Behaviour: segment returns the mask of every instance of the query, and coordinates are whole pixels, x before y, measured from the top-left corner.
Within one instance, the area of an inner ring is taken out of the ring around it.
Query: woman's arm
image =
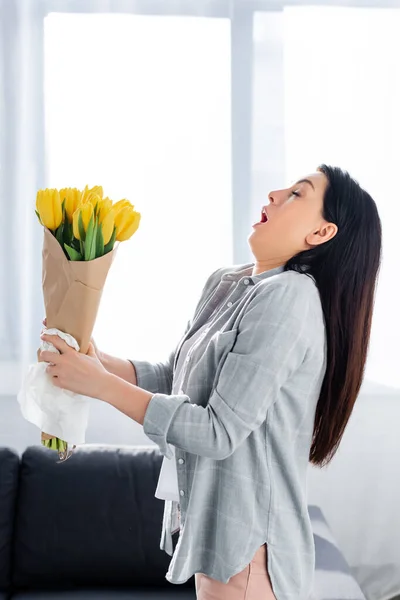
[[[46,351],[40,352],[41,360],[49,363],[47,371],[52,378],[55,386],[81,394],[105,400],[111,404],[115,401],[115,395],[121,395],[121,403],[115,403],[115,407],[143,425],[144,417],[148,405],[154,394],[170,399],[173,375],[173,365],[176,349],[171,353],[167,361],[154,363],[146,361],[136,361],[120,359],[99,351],[92,340],[87,355],[79,354],[68,346],[61,338],[43,333],[41,338],[46,341],[50,341],[60,351],[59,355]],[[218,276],[221,270],[217,269],[208,279],[195,311],[195,316],[212,293],[219,280]],[[186,328],[187,333],[192,321],[189,321]],[[135,404],[134,408],[128,405]]]
[[[116,376],[133,385],[137,385],[137,377],[136,370],[134,364],[130,361],[126,359],[122,359],[105,353],[97,350],[97,354],[100,361],[106,370],[110,373]]]

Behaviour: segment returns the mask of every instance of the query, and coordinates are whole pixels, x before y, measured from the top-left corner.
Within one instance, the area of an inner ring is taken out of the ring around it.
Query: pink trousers
[[[195,573],[195,583],[197,600],[277,600],[273,592],[267,568],[267,545],[263,544],[257,551],[249,564],[239,573],[231,577],[229,581],[225,584],[209,577],[202,573]]]

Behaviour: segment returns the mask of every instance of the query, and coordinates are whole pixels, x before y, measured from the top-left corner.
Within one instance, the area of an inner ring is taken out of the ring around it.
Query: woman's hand
[[[90,344],[87,355],[81,354],[69,346],[66,342],[56,335],[49,335],[42,333],[41,339],[54,345],[59,350],[60,354],[48,351],[40,351],[40,360],[49,363],[46,369],[47,373],[52,377],[52,381],[55,386],[61,388],[80,394],[100,399],[102,390],[107,381],[109,374],[100,361],[95,351],[93,344]]]
[[[97,357],[100,361],[101,362],[103,362],[103,354],[99,349],[97,346],[93,337],[91,337],[91,344],[93,345],[95,353],[96,353]],[[42,322],[45,328],[47,327],[47,320],[45,317]],[[41,333],[45,333],[44,329]]]

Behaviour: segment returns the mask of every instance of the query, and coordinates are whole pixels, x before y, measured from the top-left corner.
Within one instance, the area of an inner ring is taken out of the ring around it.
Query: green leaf
[[[63,235],[64,223],[61,223],[59,227],[57,229],[55,233],[55,236],[62,248],[63,246]]]
[[[99,226],[97,220],[95,222],[93,236],[92,241],[90,255],[90,259],[88,260],[93,260],[96,258],[97,238],[98,238]]]
[[[95,225],[94,216],[92,213],[88,226],[86,233],[85,244],[85,249],[84,260],[87,261],[92,260],[92,253],[94,255],[93,240],[95,244]]]
[[[104,255],[108,253],[113,249],[116,239],[117,232],[117,228],[115,226],[113,232],[113,233],[108,244],[105,245],[104,250]]]
[[[35,211],[35,212],[39,221],[42,226],[43,224],[41,220],[39,212],[36,210]]]
[[[79,213],[78,222],[79,236],[81,241],[84,242],[86,239],[86,235],[85,231],[82,217],[82,213],[81,212]]]
[[[75,238],[73,236],[70,244],[69,244],[72,248],[78,252],[81,252],[81,242]]]
[[[64,225],[64,234],[63,241],[69,245],[71,245],[72,239],[73,239],[72,224],[70,223],[69,222],[67,218],[65,218]]]
[[[64,243],[64,247],[71,261],[81,261],[83,256],[72,247]]]
[[[95,257],[96,258],[103,256],[104,252],[104,240],[103,235],[102,226],[100,223],[98,226],[96,242]]]

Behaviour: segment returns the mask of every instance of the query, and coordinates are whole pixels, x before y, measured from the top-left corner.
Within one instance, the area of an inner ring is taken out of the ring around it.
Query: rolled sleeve
[[[189,397],[185,395],[179,395],[170,396],[158,393],[153,395],[147,407],[143,423],[143,431],[149,438],[159,446],[160,452],[168,458],[172,458],[172,451],[167,442],[167,433],[177,411],[182,404],[189,401]]]
[[[138,386],[153,393],[159,393],[170,394],[172,390],[173,374],[173,363],[175,352],[173,352],[165,363],[160,362],[154,363],[148,361],[134,360],[129,359],[129,360],[135,369]]]
[[[149,403],[144,421],[145,434],[158,444],[164,456],[171,457],[168,443],[188,452],[220,460],[226,458],[265,420],[268,409],[278,398],[280,390],[302,364],[307,352],[307,338],[304,318],[308,302],[307,289],[278,283],[267,286],[254,296],[245,310],[238,328],[239,332],[233,348],[225,357],[216,384],[206,407],[191,403],[189,396],[156,394]]]

